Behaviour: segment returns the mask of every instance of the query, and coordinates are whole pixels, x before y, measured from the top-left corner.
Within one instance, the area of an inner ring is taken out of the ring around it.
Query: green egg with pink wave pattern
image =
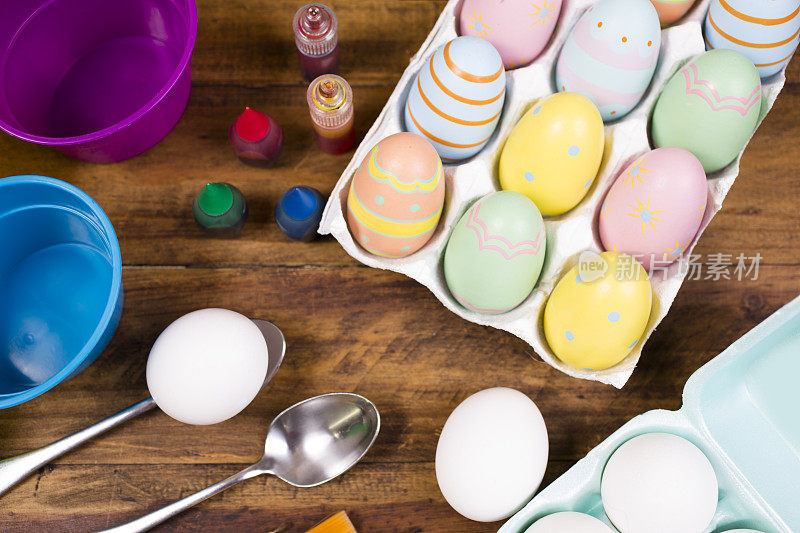
[[[542,269],[546,251],[546,232],[541,214],[533,202],[523,194],[510,191],[499,191],[487,195],[479,199],[470,206],[453,229],[446,247],[444,258],[444,272],[449,291],[460,305],[474,312],[486,314],[497,314],[506,312],[518,306],[529,296],[536,284]]]
[[[652,138],[656,147],[672,146],[687,149],[699,159],[707,173],[717,171],[734,161],[751,137],[759,121],[762,104],[762,89],[759,74],[752,62],[740,53],[730,50],[719,49],[706,52],[685,64],[670,79],[659,96],[652,117]]]

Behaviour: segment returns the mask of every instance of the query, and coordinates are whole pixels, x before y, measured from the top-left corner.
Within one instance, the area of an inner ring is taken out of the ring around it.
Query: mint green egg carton
[[[591,515],[613,527],[604,511],[600,494],[601,478],[604,466],[611,455],[621,444],[640,434],[655,432],[673,433],[689,440],[699,447],[712,462],[719,484],[719,499],[716,514],[706,532],[719,533],[738,528],[754,529],[766,533],[800,533],[800,359],[800,298],[798,296],[689,377],[683,392],[683,405],[679,411],[654,410],[633,418],[546,488],[501,527],[500,533],[522,533],[539,518],[558,511],[576,511]]]
[[[577,263],[579,255],[585,251],[602,252],[594,219],[606,192],[622,170],[651,148],[648,136],[648,125],[654,105],[665,84],[685,64],[705,51],[701,25],[711,0],[699,0],[679,22],[662,30],[660,55],[652,81],[641,102],[625,118],[604,125],[606,144],[600,170],[584,198],[576,207],[561,215],[544,218],[547,237],[546,256],[538,284],[524,302],[510,312],[494,315],[480,313],[462,307],[449,292],[443,272],[443,254],[452,229],[469,206],[478,199],[500,188],[497,167],[504,143],[522,115],[539,100],[555,92],[554,67],[563,44],[577,20],[597,0],[564,0],[553,36],[541,55],[529,65],[507,71],[505,103],[499,124],[486,146],[475,156],[457,164],[445,164],[444,171],[446,190],[444,209],[438,226],[428,243],[420,250],[404,258],[392,259],[370,254],[353,241],[346,222],[346,200],[352,178],[363,159],[377,142],[388,136],[404,130],[403,109],[410,87],[416,75],[436,49],[458,36],[458,17],[462,0],[449,0],[427,38],[410,62],[384,107],[334,187],[322,217],[319,233],[332,235],[349,255],[367,266],[401,273],[426,286],[445,307],[469,322],[504,330],[524,340],[544,362],[573,377],[601,382],[622,388],[633,372],[647,340],[668,312],[690,268],[689,259],[700,236],[718,211],[738,174],[741,154],[728,166],[710,175],[707,207],[699,232],[687,248],[684,257],[650,280],[653,290],[653,304],[649,321],[640,340],[625,358],[613,367],[601,370],[575,368],[560,360],[550,348],[544,336],[542,317],[546,301],[561,276]],[[773,105],[785,82],[784,70],[762,82],[762,118]]]

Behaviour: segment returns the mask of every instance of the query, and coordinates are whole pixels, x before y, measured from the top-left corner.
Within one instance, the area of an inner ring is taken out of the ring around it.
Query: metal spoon
[[[107,530],[103,533],[134,533],[148,530],[171,517],[241,481],[263,474],[271,474],[296,487],[312,487],[329,481],[345,472],[363,457],[376,439],[380,426],[380,416],[374,404],[362,396],[348,393],[330,393],[305,400],[281,412],[271,424],[265,442],[265,453],[260,461],[230,477],[194,494],[126,524]]]
[[[154,400],[150,397],[122,411],[86,428],[34,451],[0,461],[0,495],[4,494],[9,489],[41,467],[67,452],[83,444],[93,438],[139,415],[149,411],[157,406]],[[267,374],[262,388],[272,379],[282,362],[285,354],[286,344],[283,334],[277,326],[265,320],[252,319],[266,340],[269,357]]]

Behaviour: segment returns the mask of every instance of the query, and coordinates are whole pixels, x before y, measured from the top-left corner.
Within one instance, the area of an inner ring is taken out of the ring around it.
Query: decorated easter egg
[[[402,132],[385,138],[377,143],[363,160],[352,179],[347,199],[347,215],[348,225],[355,241],[368,252],[387,257],[404,257],[420,249],[431,237],[438,223],[443,207],[445,187],[441,161],[435,149],[423,138],[412,133]]]
[[[600,0],[584,13],[570,32],[558,58],[556,66],[557,90],[581,93],[592,99],[599,109],[604,121],[620,118],[630,112],[640,100],[651,81],[658,58],[660,45],[660,26],[657,13],[650,0]]]
[[[800,2],[796,0],[778,0],[764,1],[742,0],[712,0],[704,24],[706,41],[708,49],[728,49],[737,51],[744,55],[754,63],[762,79],[780,71],[789,61],[800,41]]]
[[[453,230],[446,247],[444,259],[444,272],[449,291],[459,303],[472,311],[491,314],[503,313],[519,305],[533,290],[541,271],[546,249],[546,234],[542,218],[536,206],[524,195],[509,191],[499,191],[485,196],[474,203],[461,218]]]
[[[649,319],[652,295],[648,275],[641,265],[629,255],[613,252],[604,252],[600,255],[585,251],[578,264],[567,272],[555,286],[546,304],[544,314],[544,329],[546,340],[556,356],[566,363],[578,369],[601,370],[615,365],[624,359],[641,339]]]
[[[652,119],[652,138],[657,147],[674,146],[683,148],[691,152],[699,159],[707,173],[723,168],[735,159],[754,131],[759,119],[762,91],[758,73],[751,61],[739,53],[729,50],[713,50],[702,54],[675,73],[665,86],[656,103]]]
[[[574,207],[585,195],[597,174],[602,158],[605,138],[602,119],[596,107],[588,98],[576,93],[557,93],[541,100],[523,115],[510,134],[502,150],[499,165],[499,178],[502,189],[523,193],[534,202],[543,215],[558,215]]]
[[[460,15],[460,34],[476,36],[487,40],[498,50],[506,69],[511,69],[531,62],[540,54],[552,35],[560,13],[562,0],[544,0],[533,2],[518,0],[514,1],[494,0],[464,0]]]
[[[676,21],[683,16],[694,3],[696,0],[650,0],[656,9],[660,21],[662,25],[670,24]]]
[[[453,162],[462,160],[478,153],[489,140],[498,124],[504,101],[506,78],[502,60],[496,49],[486,40],[471,36],[456,37],[438,49],[422,67],[412,83],[404,110],[406,130],[427,138],[434,146],[444,162]]]
[[[664,147],[649,152],[635,159],[633,163],[621,172],[609,190],[601,207],[599,218],[599,231],[603,246],[607,250],[623,252],[636,258],[648,271],[653,266],[666,266],[681,256],[696,235],[706,209],[707,187],[706,177],[701,164],[694,155],[684,149],[673,147]]]

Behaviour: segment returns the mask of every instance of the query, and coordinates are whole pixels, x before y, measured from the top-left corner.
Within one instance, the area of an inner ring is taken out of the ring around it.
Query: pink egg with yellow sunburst
[[[464,0],[460,14],[460,34],[480,37],[491,43],[500,54],[506,69],[511,69],[528,64],[540,54],[549,41],[552,35],[561,10],[562,0]]]
[[[638,157],[620,173],[606,195],[599,212],[599,234],[605,250],[625,253],[635,257],[648,270],[667,266],[682,256],[695,237],[705,214],[708,185],[702,165],[692,153],[678,147],[662,147],[648,152]]]

